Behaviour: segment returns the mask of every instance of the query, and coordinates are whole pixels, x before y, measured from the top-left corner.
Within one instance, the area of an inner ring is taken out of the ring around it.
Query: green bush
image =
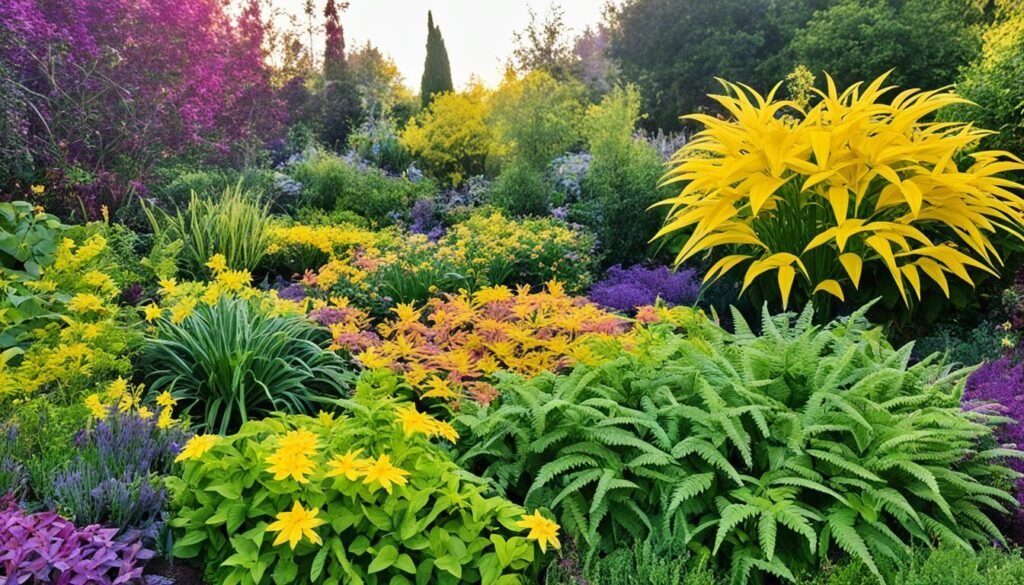
[[[154,189],[153,194],[159,202],[166,205],[180,207],[188,205],[194,192],[202,197],[215,197],[240,183],[245,191],[256,194],[263,198],[272,199],[277,191],[273,171],[261,169],[247,169],[243,171],[227,168],[205,168],[182,172],[165,184]]]
[[[155,336],[149,338],[142,356],[150,393],[169,391],[183,408],[182,413],[192,417],[195,426],[208,432],[231,433],[248,420],[266,416],[273,412],[308,413],[317,411],[321,400],[342,395],[353,378],[344,360],[334,353],[325,351],[320,345],[327,335],[305,319],[294,317],[273,317],[265,314],[245,300],[224,298],[212,306],[202,304],[179,324],[162,319],[157,322]]]
[[[586,582],[595,585],[717,585],[719,581],[708,567],[699,565],[683,550],[678,547],[666,546],[646,540],[635,542],[632,546],[619,549],[606,556],[595,560],[585,572],[573,563],[560,563],[549,565],[546,584],[551,585],[580,585],[579,575],[583,574]]]
[[[810,307],[792,324],[788,315],[763,318],[763,335],[754,335],[737,313],[735,334],[729,334],[708,321],[689,318],[689,337],[673,333],[664,324],[642,333],[636,353],[621,352],[599,366],[578,366],[568,375],[543,375],[526,382],[512,376],[499,383],[500,401],[457,417],[472,439],[461,442],[459,460],[469,469],[495,480],[513,501],[551,507],[568,533],[589,546],[589,556],[621,548],[649,535],[713,557],[738,585],[771,575],[791,581],[840,550],[862,561],[876,577],[881,559],[907,559],[912,544],[940,543],[967,548],[1003,539],[988,514],[1005,514],[1016,502],[1007,491],[1016,474],[1001,462],[1021,453],[994,447],[992,418],[959,409],[965,371],[953,371],[931,359],[909,366],[911,346],[895,349],[859,315],[821,327],[812,326]]]
[[[534,548],[516,525],[525,510],[489,493],[485,483],[463,472],[419,431],[408,432],[403,415],[411,408],[392,399],[398,379],[388,371],[363,376],[352,400],[339,401],[347,415],[336,418],[323,414],[318,418],[291,415],[246,423],[237,435],[199,437],[184,448],[182,477],[168,479],[176,514],[170,523],[175,530],[174,556],[199,559],[205,566],[208,581],[213,583],[440,584],[516,585],[537,582],[524,577],[533,570]],[[312,517],[304,532],[286,544],[279,531],[282,513],[294,512],[298,506]],[[380,482],[377,470],[395,468]]]
[[[322,154],[296,166],[292,175],[305,186],[298,205],[315,207],[328,211],[351,211],[364,217],[372,224],[379,226],[391,225],[397,217],[405,216],[415,200],[432,195],[436,188],[428,179],[414,182],[406,178],[390,177],[378,169],[371,168],[361,169],[334,155]]]
[[[636,125],[641,117],[641,97],[635,86],[615,89],[598,104],[589,109],[584,127],[584,133],[592,159],[582,184],[585,205],[595,209],[596,213],[591,212],[587,225],[595,231],[603,253],[603,263],[607,266],[615,264],[632,265],[647,259],[650,254],[648,241],[657,233],[665,219],[666,207],[648,208],[666,196],[664,191],[659,192],[658,183],[665,170],[656,150],[643,140],[634,137]]]
[[[240,181],[233,187],[227,188],[221,197],[192,195],[187,208],[183,212],[180,208],[172,215],[158,208],[145,208],[155,235],[156,245],[163,246],[180,239],[184,244],[181,257],[183,271],[193,278],[201,278],[210,274],[205,264],[216,254],[221,254],[225,257],[228,267],[235,270],[253,270],[259,265],[270,243],[271,218],[268,204],[258,196],[244,190]]]
[[[528,165],[518,162],[513,162],[503,170],[487,191],[487,199],[490,204],[512,216],[548,216],[553,187],[542,173]]]
[[[1005,551],[990,547],[985,547],[975,553],[959,548],[917,549],[908,563],[900,567],[889,567],[888,585],[1016,585],[1024,582],[1024,561],[1019,550]],[[870,570],[861,563],[849,562],[822,572],[818,572],[818,576],[803,581],[810,585],[860,585],[873,581]]]

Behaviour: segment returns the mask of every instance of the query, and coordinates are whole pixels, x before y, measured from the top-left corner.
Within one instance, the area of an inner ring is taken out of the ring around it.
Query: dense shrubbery
[[[506,77],[492,89],[474,80],[456,92],[439,30],[432,21],[423,96],[411,95],[396,64],[369,43],[346,53],[341,0],[306,4],[306,20],[285,19],[267,2],[244,0],[230,12],[213,0],[113,2],[97,13],[81,2],[11,0],[0,4],[0,192],[0,223],[0,581],[119,583],[137,581],[153,548],[179,559],[172,572],[199,570],[211,585],[300,583],[558,585],[776,584],[1007,585],[1023,580],[1024,563],[1009,545],[1022,540],[1021,411],[1024,271],[1012,285],[996,277],[1018,269],[1024,218],[1018,146],[1021,9],[1006,0],[958,8],[956,0],[793,2],[625,0],[573,43],[558,7],[520,33]],[[889,78],[923,89],[898,93],[874,83],[814,89],[821,68],[846,85],[896,65]],[[761,305],[806,306],[813,297],[816,309],[750,321]],[[751,81],[706,99],[714,75]],[[958,76],[976,107],[941,86]],[[691,261],[677,273],[665,266],[669,253]],[[38,204],[63,217],[103,218],[66,226]],[[325,47],[305,47],[322,24]]]
[[[422,180],[415,182],[403,177],[391,177],[375,168],[359,168],[336,156],[323,154],[298,164],[294,170],[294,177],[304,186],[298,204],[311,206],[330,211],[347,211],[355,213],[380,226],[388,225],[405,216],[416,200],[432,194],[435,186],[429,181]]]
[[[170,482],[179,515],[172,521],[178,535],[173,552],[179,558],[200,558],[214,582],[228,582],[251,576],[253,571],[300,583],[335,582],[522,583],[520,576],[532,572],[535,548],[522,536],[516,536],[524,510],[508,501],[489,495],[485,484],[464,473],[428,439],[437,435],[454,442],[458,435],[447,425],[389,397],[395,391],[396,377],[386,374],[363,377],[352,400],[338,401],[348,413],[344,416],[270,418],[245,424],[237,436],[198,436],[187,444],[179,458],[185,462],[182,478]]]
[[[959,400],[964,371],[954,372],[930,359],[909,367],[910,348],[893,349],[859,317],[813,328],[809,308],[792,325],[788,316],[763,318],[764,335],[756,336],[738,318],[734,336],[691,316],[685,338],[656,327],[634,353],[626,352],[595,366],[579,366],[568,376],[542,375],[527,383],[511,376],[498,385],[499,402],[457,417],[473,440],[460,442],[462,463],[501,485],[509,497],[529,505],[551,505],[566,531],[591,547],[590,554],[626,547],[635,539],[648,536],[710,553],[739,584],[769,574],[788,579],[818,566],[831,551],[842,551],[862,562],[878,577],[881,559],[906,559],[912,544],[926,545],[934,541],[970,548],[1003,538],[992,520],[1016,504],[1006,488],[1015,474],[998,463],[1020,453],[996,447],[992,421],[976,411],[960,411]]]

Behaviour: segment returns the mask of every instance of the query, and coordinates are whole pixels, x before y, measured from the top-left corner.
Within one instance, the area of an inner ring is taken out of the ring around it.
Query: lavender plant
[[[635,311],[637,307],[654,304],[659,298],[668,305],[688,305],[695,302],[700,292],[700,281],[694,269],[684,269],[677,272],[671,271],[666,267],[656,267],[650,268],[638,265],[626,268],[616,265],[608,270],[604,279],[593,285],[589,296],[594,302],[609,308],[628,313]]]
[[[160,429],[153,418],[143,419],[136,414],[122,414],[112,413],[108,419],[100,422],[90,431],[83,431],[76,441],[78,451],[65,470],[57,474],[53,486],[53,504],[81,524],[99,523],[125,533],[139,532],[146,541],[156,540],[164,521],[164,504],[166,497],[161,478],[170,473],[174,457],[185,440],[184,432],[177,428]]]

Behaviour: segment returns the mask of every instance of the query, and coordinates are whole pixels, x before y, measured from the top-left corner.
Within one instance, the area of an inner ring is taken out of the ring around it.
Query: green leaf
[[[394,546],[389,544],[379,549],[368,567],[368,573],[373,574],[386,569],[394,564],[400,555]]]

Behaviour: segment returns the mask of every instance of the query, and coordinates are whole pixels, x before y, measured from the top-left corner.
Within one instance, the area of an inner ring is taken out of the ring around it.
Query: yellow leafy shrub
[[[999,174],[1024,169],[1020,159],[1006,152],[974,152],[965,166],[958,161],[962,151],[989,133],[966,124],[928,122],[927,117],[943,107],[965,101],[950,92],[909,90],[894,94],[883,76],[867,85],[856,84],[840,94],[830,78],[827,92],[816,91],[820,100],[805,112],[795,102],[774,100],[774,90],[766,98],[747,87],[725,83],[729,95],[712,96],[729,114],[728,120],[702,114],[687,116],[705,128],[675,155],[665,183],[683,183],[681,194],[660,203],[672,208],[659,237],[678,232],[687,234],[676,263],[719,247],[729,250],[706,274],[708,281],[746,263],[744,290],[758,277],[773,272],[785,307],[795,287],[805,299],[822,292],[841,299],[862,284],[866,265],[877,265],[891,279],[905,304],[921,298],[926,279],[933,281],[949,297],[949,274],[973,286],[969,268],[994,273],[1002,262],[991,237],[1002,232],[1020,238],[1024,200],[1018,195],[1022,186]],[[799,113],[797,117],[781,115],[788,108]]]
[[[436,179],[454,185],[459,185],[469,177],[483,173],[485,161],[493,148],[493,138],[487,123],[490,107],[490,93],[482,84],[476,83],[464,92],[450,92],[435,97],[428,108],[409,122],[400,137],[402,144],[424,164],[426,170]]]

